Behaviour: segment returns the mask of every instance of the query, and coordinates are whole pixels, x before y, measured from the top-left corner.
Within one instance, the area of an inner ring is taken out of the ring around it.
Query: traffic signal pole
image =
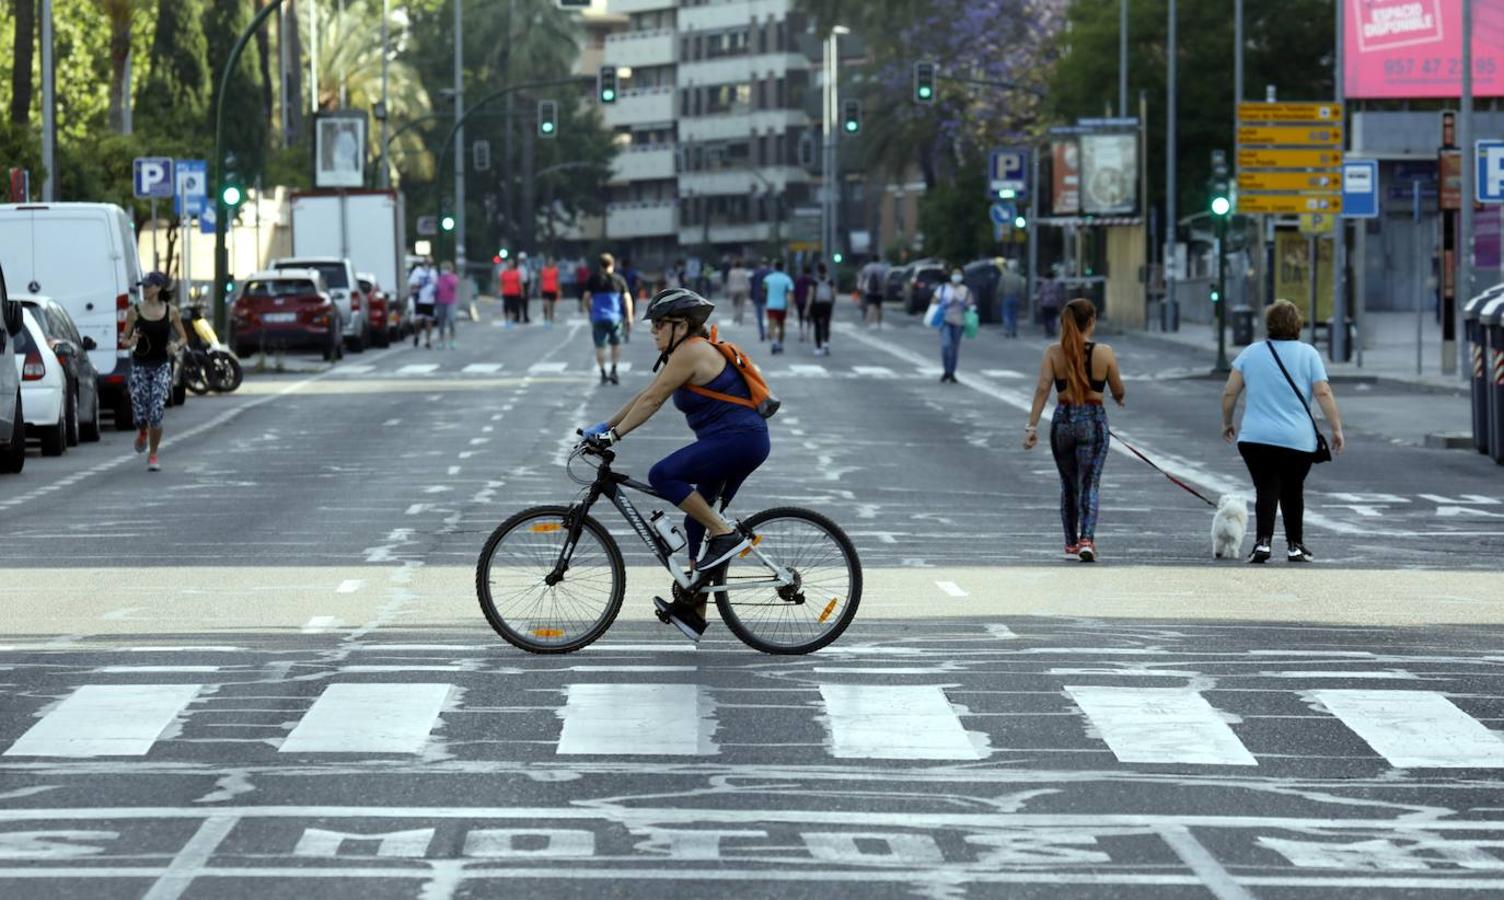
[[[1231,371],[1226,349],[1226,315],[1227,299],[1226,295],[1227,241],[1229,213],[1217,217],[1218,259],[1216,318],[1217,338],[1217,353],[1214,374],[1225,375]]]
[[[256,14],[235,43],[223,68],[216,104],[215,147],[211,179],[216,213],[214,267],[214,326],[221,335],[227,331],[226,286],[229,270],[227,239],[229,209],[224,201],[226,167],[224,137],[225,100],[233,72],[246,45],[266,21],[281,8],[283,0],[270,0]]]

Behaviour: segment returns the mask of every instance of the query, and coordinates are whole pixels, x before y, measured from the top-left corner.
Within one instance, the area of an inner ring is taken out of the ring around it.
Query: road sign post
[[[1343,105],[1336,103],[1240,103],[1238,109],[1238,211],[1247,214],[1338,213],[1342,208]]]

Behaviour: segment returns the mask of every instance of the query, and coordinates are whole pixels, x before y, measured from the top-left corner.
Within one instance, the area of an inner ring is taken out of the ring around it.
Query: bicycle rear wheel
[[[625,586],[625,566],[618,545],[601,524],[586,515],[567,570],[555,584],[548,583],[570,534],[565,523],[570,510],[562,506],[538,506],[515,514],[496,529],[486,543],[478,561],[476,584],[481,608],[489,624],[510,644],[536,654],[565,653],[583,648],[600,637],[616,618],[622,605]]]
[[[754,514],[743,522],[758,538],[757,550],[775,565],[793,574],[794,584],[788,587],[773,586],[715,592],[717,609],[730,630],[748,646],[769,654],[804,654],[820,649],[835,640],[849,625],[858,610],[862,588],[861,566],[852,542],[833,521],[813,511],[796,508],[774,508]],[[721,585],[770,580],[774,575],[756,554],[750,552],[731,561]]]

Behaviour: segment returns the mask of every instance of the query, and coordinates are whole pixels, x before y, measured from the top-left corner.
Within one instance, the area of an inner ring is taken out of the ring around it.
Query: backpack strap
[[[757,405],[749,398],[743,398],[711,390],[702,386],[689,384],[685,387],[694,394],[755,409]]]

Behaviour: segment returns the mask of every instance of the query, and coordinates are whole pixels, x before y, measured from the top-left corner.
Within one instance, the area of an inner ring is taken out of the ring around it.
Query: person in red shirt
[[[576,282],[579,291],[580,313],[583,317],[588,314],[588,306],[590,299],[590,294],[588,286],[591,270],[582,257],[576,269]]]
[[[515,259],[510,259],[500,276],[500,287],[504,305],[505,327],[511,328],[522,319],[523,303],[523,284],[521,274]]]
[[[547,257],[540,273],[540,291],[543,302],[543,313],[546,328],[552,328],[555,321],[555,307],[559,297],[559,269],[552,257]]]

